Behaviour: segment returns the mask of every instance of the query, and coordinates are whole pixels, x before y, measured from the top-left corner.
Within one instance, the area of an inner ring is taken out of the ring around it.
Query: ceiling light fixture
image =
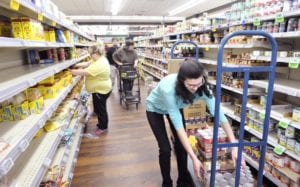
[[[172,16],[177,15],[177,14],[187,10],[203,2],[205,0],[192,0],[188,2],[168,12],[169,16]]]
[[[123,0],[112,0],[111,7],[111,12],[113,16],[117,15],[120,10],[121,6]]]
[[[68,16],[68,17],[77,22],[84,21],[103,21],[108,20],[112,21],[117,20],[131,20],[148,21],[163,21],[161,20],[168,21],[180,21],[184,20],[184,17],[172,17],[166,16],[168,17],[158,16]]]

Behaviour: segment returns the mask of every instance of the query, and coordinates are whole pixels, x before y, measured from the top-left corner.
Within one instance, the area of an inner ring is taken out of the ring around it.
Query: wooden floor
[[[109,133],[102,135],[97,139],[92,139],[84,138],[81,144],[78,161],[75,170],[75,174],[72,183],[73,187],[132,187],[157,187],[161,186],[161,178],[158,161],[158,147],[146,118],[144,106],[145,96],[145,91],[143,91],[142,96],[143,101],[138,110],[136,110],[134,105],[131,106],[129,110],[127,110],[119,105],[119,96],[116,88],[108,100],[109,120]],[[176,162],[173,154],[172,159],[172,173],[173,183],[176,183],[177,175]],[[94,131],[96,120],[94,116],[90,121],[88,128],[88,131]]]

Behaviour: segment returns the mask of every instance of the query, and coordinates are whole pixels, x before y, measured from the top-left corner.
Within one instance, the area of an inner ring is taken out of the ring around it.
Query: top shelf
[[[19,9],[17,12],[21,14],[32,18],[38,20],[38,16],[41,15],[43,15],[43,23],[53,26],[57,25],[56,24],[69,30],[84,37],[89,40],[94,41],[94,38],[93,38],[87,34],[81,31],[74,25],[68,24],[61,21],[63,19],[59,18],[56,18],[52,15],[46,12],[46,7],[38,7],[31,2],[32,1],[24,0],[18,0],[19,4]],[[10,7],[10,1],[12,0],[2,0],[0,6],[2,8],[4,8],[13,11]]]
[[[65,62],[54,64],[47,64],[27,65],[23,65],[18,67],[14,67],[9,69],[5,69],[0,71],[0,102],[10,98],[15,95],[29,87],[33,86],[39,82],[67,68],[89,56],[90,55],[86,54],[76,59],[69,60]]]

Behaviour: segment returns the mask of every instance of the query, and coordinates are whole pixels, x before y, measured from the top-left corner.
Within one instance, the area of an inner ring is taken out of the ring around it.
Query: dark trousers
[[[107,100],[111,92],[110,92],[107,94],[94,93],[92,94],[93,100],[94,111],[97,116],[98,120],[98,124],[97,125],[99,129],[103,130],[108,128],[108,121],[107,104],[106,106]]]
[[[123,79],[123,91],[125,91],[125,94],[130,92],[130,94],[133,88],[134,79]]]
[[[172,187],[172,180],[170,175],[171,151],[171,147],[165,126],[164,115],[153,112],[146,111],[148,121],[156,139],[158,143],[159,149],[159,160],[160,168],[163,180],[162,186]],[[174,145],[177,162],[178,174],[177,186],[184,187],[190,187],[194,186],[191,176],[188,170],[187,163],[187,153],[181,143],[177,135],[177,133],[168,115],[167,116],[174,139]],[[184,119],[182,110],[181,109],[182,118]],[[184,128],[185,128],[185,124],[183,119]]]

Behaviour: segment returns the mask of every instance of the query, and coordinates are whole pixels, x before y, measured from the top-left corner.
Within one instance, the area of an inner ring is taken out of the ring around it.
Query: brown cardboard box
[[[201,99],[202,100],[200,100],[196,102],[192,105],[188,106],[189,107],[184,108],[184,114],[185,120],[188,120],[190,118],[196,118],[194,117],[205,118],[206,116],[206,105],[205,101]]]
[[[170,74],[179,72],[178,71],[180,66],[184,61],[184,59],[169,59],[168,62],[168,73]]]

